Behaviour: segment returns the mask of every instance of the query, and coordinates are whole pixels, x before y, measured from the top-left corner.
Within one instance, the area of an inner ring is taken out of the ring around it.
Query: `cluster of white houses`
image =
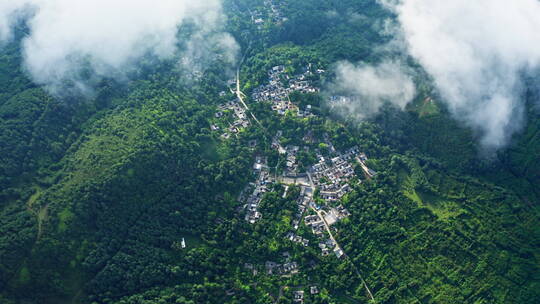
[[[297,200],[297,202],[298,210],[294,220],[292,221],[292,225],[294,230],[298,230],[299,226],[300,223],[304,214],[307,209],[309,204],[312,200],[313,192],[313,188],[305,186],[301,186],[301,189],[300,196]]]
[[[313,233],[318,236],[323,236],[325,231],[325,226],[323,220],[317,215],[309,215],[304,218],[304,222],[307,226],[311,227]]]
[[[296,175],[298,170],[297,153],[299,152],[300,148],[301,147],[295,146],[288,146],[285,148],[286,152],[286,170],[287,170],[286,174],[292,175]]]
[[[245,220],[253,224],[262,217],[262,215],[259,210],[259,205],[264,195],[268,190],[269,185],[275,182],[270,174],[263,158],[257,157],[254,165],[254,169],[258,176],[256,182],[250,184],[253,188],[252,193],[248,197],[246,201],[245,207],[246,211]]]
[[[264,269],[266,274],[271,275],[282,275],[286,276],[296,274],[299,272],[299,266],[297,262],[287,262],[282,264],[271,261],[267,261],[264,265]],[[244,263],[244,269],[252,273],[254,276],[258,274],[260,266],[254,265],[250,263]]]
[[[251,272],[254,276],[258,274],[260,268],[264,267],[264,273],[268,275],[272,275],[289,276],[299,273],[299,265],[296,261],[291,261],[291,256],[289,252],[284,252],[281,254],[284,259],[282,263],[271,261],[265,261],[264,266],[260,265],[248,263],[244,263],[244,269]]]
[[[307,209],[309,204],[312,200],[313,192],[313,188],[306,186],[301,186],[300,196],[297,200],[297,204],[298,210],[296,214],[294,219],[292,220],[292,224],[294,231],[288,232],[285,238],[291,241],[302,245],[306,248],[309,244],[309,240],[301,236],[297,235],[295,231],[297,231],[302,220],[303,216]]]
[[[257,10],[250,11],[251,15],[251,21],[256,25],[259,30],[263,28],[263,24],[265,23],[265,18],[274,23],[279,24],[286,21],[287,19],[282,13],[279,5],[279,1],[269,0],[265,0],[264,5],[267,10],[266,12],[261,11]]]
[[[324,220],[326,222],[327,212],[323,219],[317,215],[312,215],[306,216],[304,220],[307,226],[309,226],[312,228],[312,232],[320,238],[318,246],[321,250],[321,256],[328,256],[333,252],[338,258],[342,257],[344,253],[342,249],[336,244],[332,238],[326,237],[325,232],[326,230]],[[347,210],[347,215],[340,216],[333,221],[332,224],[345,217],[349,215]],[[331,225],[330,222],[326,224]],[[332,208],[332,210],[336,208]]]
[[[304,224],[309,227],[318,239],[318,246],[322,256],[335,255],[338,259],[345,256],[345,252],[336,242],[330,231],[337,229],[333,225],[351,215],[343,205],[332,207],[344,194],[349,191],[348,182],[355,174],[352,165],[354,161],[360,162],[367,177],[376,173],[366,166],[367,156],[359,151],[358,147],[354,147],[342,153],[338,152],[333,149],[336,156],[328,160],[319,155],[319,162],[310,169],[307,177],[303,176],[300,185],[300,195],[297,201],[298,210],[292,222],[293,230],[284,235],[286,239],[305,247],[309,246],[310,241],[298,234],[299,225],[303,219]],[[256,183],[250,183],[253,190],[247,199],[245,220],[254,223],[263,216],[259,211],[259,205],[263,196],[268,190],[269,185],[277,181],[270,174],[265,158],[257,156],[253,168],[258,175]],[[291,255],[287,252],[283,252],[285,259],[282,263],[267,261],[257,266],[248,263],[244,264],[244,268],[256,275],[263,269],[265,274],[288,277],[300,273],[299,263],[291,260]],[[293,147],[282,148],[278,138],[282,135],[279,131],[274,138],[273,143],[278,150],[282,149],[283,154],[295,153],[300,149]],[[293,290],[293,302],[298,303],[304,303],[305,290],[301,289]],[[320,189],[321,197],[326,200],[324,206],[318,206],[313,199],[316,186]],[[310,286],[309,291],[312,295],[319,294],[318,286]],[[305,215],[309,208],[315,210],[315,214]],[[335,196],[324,197],[325,193],[334,193]],[[324,182],[314,182],[313,177]],[[328,140],[329,146],[333,147]]]
[[[228,110],[234,113],[235,120],[224,132],[221,136],[226,139],[230,138],[231,134],[235,134],[239,132],[242,128],[246,128],[251,124],[247,116],[246,111],[238,101],[234,100],[218,106],[218,112],[214,113],[216,118],[222,118]],[[219,131],[220,127],[216,125],[211,125],[211,131]]]
[[[300,187],[300,195],[297,201],[298,211],[292,222],[293,230],[286,234],[285,238],[291,241],[305,246],[309,246],[309,240],[296,233],[302,220],[309,227],[315,235],[322,239],[319,245],[322,255],[328,255],[333,252],[338,257],[343,256],[343,251],[331,239],[326,236],[326,225],[331,226],[350,215],[347,209],[340,205],[336,207],[330,207],[329,203],[337,201],[351,190],[348,182],[355,174],[351,163],[356,160],[365,164],[367,157],[359,151],[358,147],[354,147],[342,153],[336,152],[337,156],[327,160],[319,154],[319,162],[309,169],[311,187],[305,184]],[[266,160],[261,157],[257,157],[253,168],[258,175],[256,182],[250,184],[253,190],[246,200],[245,208],[246,212],[245,219],[253,224],[263,216],[259,210],[259,205],[270,184],[275,182],[266,165]],[[281,148],[278,138],[282,134],[278,133],[274,139],[274,146],[283,149],[287,157],[291,152],[294,156],[299,147],[293,147]],[[318,187],[320,191],[320,197],[326,201],[325,206],[317,206],[313,200],[314,187]],[[310,206],[317,210],[319,214],[303,216]],[[296,162],[291,159],[287,161]],[[308,177],[303,177],[306,181]]]
[[[299,266],[297,262],[286,262],[282,264],[277,263],[270,261],[265,262],[265,267],[268,275],[288,275],[297,274],[299,271]]]
[[[289,232],[286,236],[287,239],[293,242],[298,243],[306,247],[309,245],[309,240],[297,235],[293,232]]]
[[[295,91],[305,93],[316,93],[320,91],[320,89],[313,86],[312,82],[308,80],[308,76],[311,75],[311,63],[302,74],[291,77],[285,72],[285,66],[274,66],[268,73],[269,77],[269,82],[267,85],[263,85],[255,89],[252,94],[253,101],[262,102],[270,102],[272,105],[272,109],[283,116],[288,110],[292,111],[296,111],[297,115],[303,117],[313,115],[311,112],[311,105],[309,105],[304,109],[300,109],[290,101],[289,94]],[[321,73],[325,71],[321,70],[317,71]]]
[[[312,166],[310,174],[311,173],[315,186],[319,187],[320,191],[320,197],[328,201],[336,201],[342,198],[346,193],[350,192],[351,189],[348,183],[351,178],[355,176],[354,168],[353,168],[352,163],[359,154],[359,150],[356,146],[343,153],[338,153],[338,155],[330,159],[327,159],[319,154],[318,159],[318,163]]]
[[[304,303],[304,297],[305,291],[303,290],[297,290],[293,291],[293,299],[294,303]],[[315,295],[319,293],[319,290],[317,286],[310,286],[309,291],[311,295]]]
[[[272,141],[271,148],[277,150],[279,154],[284,154],[287,152],[285,148],[281,145],[280,138],[282,136],[282,132],[280,129],[272,139]]]
[[[286,21],[286,16],[285,18],[283,14],[280,7],[280,0],[264,0],[264,5],[270,9],[270,18],[275,22],[281,22]]]

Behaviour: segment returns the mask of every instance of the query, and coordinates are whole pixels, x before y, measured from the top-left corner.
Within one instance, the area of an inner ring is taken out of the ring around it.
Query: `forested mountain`
[[[25,24],[19,26],[10,42],[0,45],[0,303],[117,303],[538,303],[540,299],[540,210],[540,119],[538,81],[532,76],[524,93],[526,123],[506,147],[486,157],[476,132],[454,117],[431,79],[416,60],[386,48],[393,41],[384,28],[397,17],[377,0],[225,0],[222,7],[226,15],[225,31],[233,36],[240,48],[237,63],[230,64],[222,53],[205,60],[200,71],[188,71],[177,63],[183,54],[164,61],[149,56],[121,79],[109,75],[94,81],[91,93],[56,92],[34,82],[24,62],[23,42],[29,31]],[[337,63],[345,60],[373,65],[398,56],[414,70],[415,96],[403,109],[385,102],[375,114],[362,120],[335,112],[329,100],[348,98],[332,94]],[[269,96],[288,92],[279,102]],[[178,35],[189,35],[189,28],[180,28]]]

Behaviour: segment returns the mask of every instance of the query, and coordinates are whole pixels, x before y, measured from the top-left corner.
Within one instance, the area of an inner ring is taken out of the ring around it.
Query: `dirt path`
[[[373,176],[370,172],[368,167],[367,167],[363,161],[361,161],[359,157],[356,157],[356,159],[360,165],[363,171],[364,171],[364,175],[365,175],[367,179],[371,179]]]
[[[306,177],[293,177],[279,176],[275,179],[279,182],[288,185],[295,185],[309,187],[310,185]]]
[[[266,127],[265,129],[264,127],[256,117],[250,110],[246,103],[245,103],[244,99],[246,96],[240,89],[240,75],[239,77],[240,69],[240,65],[237,70],[236,83],[236,94],[238,99],[253,119],[266,131]]]

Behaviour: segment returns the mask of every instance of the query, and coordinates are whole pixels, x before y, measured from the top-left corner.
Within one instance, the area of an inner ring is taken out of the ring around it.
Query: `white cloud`
[[[20,19],[24,17],[25,13],[30,11],[30,5],[32,2],[32,0],[0,0],[0,43],[12,39],[12,26],[17,23]]]
[[[385,61],[375,66],[363,64],[355,65],[349,62],[341,62],[336,65],[336,78],[332,85],[333,94],[344,95],[349,98],[344,98],[334,99],[329,105],[346,116],[353,116],[361,119],[369,117],[377,112],[386,101],[402,109],[414,98],[416,91],[409,69],[397,61]]]
[[[452,113],[459,119],[465,122],[482,136],[482,143],[485,148],[497,149],[507,144],[512,135],[519,130],[523,123],[522,75],[540,66],[540,2],[536,0],[451,0],[404,0],[382,2],[396,12],[402,35],[409,53],[415,58],[434,79],[437,87]]]
[[[10,26],[25,8],[32,7],[35,12],[27,19],[30,33],[23,41],[23,49],[25,57],[25,65],[37,83],[55,87],[64,80],[68,79],[77,81],[84,65],[88,65],[95,76],[109,76],[122,73],[128,68],[133,66],[144,56],[149,54],[162,58],[171,58],[178,50],[178,43],[189,44],[189,41],[178,41],[177,34],[179,26],[189,23],[195,24],[197,37],[205,37],[205,40],[227,49],[229,54],[237,49],[236,44],[232,38],[220,32],[220,28],[223,24],[221,0],[91,0],[0,0],[0,39],[8,39],[10,35]]]

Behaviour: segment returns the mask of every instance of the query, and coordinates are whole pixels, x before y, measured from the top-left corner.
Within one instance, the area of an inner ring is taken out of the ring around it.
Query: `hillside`
[[[540,300],[539,117],[533,79],[525,97],[527,125],[513,137],[511,144],[488,159],[482,152],[475,132],[454,118],[421,67],[412,62],[418,88],[416,96],[403,110],[386,102],[376,115],[360,120],[337,114],[329,101],[347,97],[330,95],[329,90],[336,76],[335,63],[344,60],[372,64],[397,55],[382,48],[392,39],[381,32],[386,19],[395,17],[375,0],[358,1],[308,0],[298,1],[226,0],[223,5],[228,19],[225,28],[238,41],[243,59],[231,66],[222,54],[207,60],[202,71],[189,73],[177,64],[181,54],[169,60],[147,59],[125,79],[102,77],[89,94],[54,94],[45,86],[36,85],[26,69],[20,47],[26,29],[20,29],[12,42],[0,47],[0,303],[88,304],[225,303],[536,303]]]

